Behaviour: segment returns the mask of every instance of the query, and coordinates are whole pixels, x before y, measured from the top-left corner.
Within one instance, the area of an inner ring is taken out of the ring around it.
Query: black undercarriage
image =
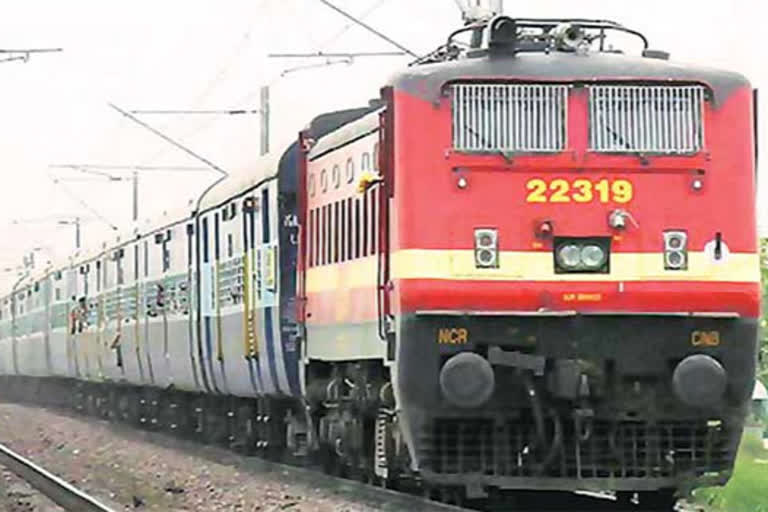
[[[420,340],[398,344],[398,403],[414,447],[415,466],[426,480],[467,485],[468,492],[483,495],[493,489],[609,489],[617,491],[648,491],[673,488],[685,493],[699,484],[722,485],[730,477],[753,384],[756,353],[757,326],[755,320],[680,317],[626,316],[525,317],[427,314],[404,317],[400,323],[399,340]],[[702,356],[726,374],[722,397],[710,386],[709,367],[698,368]],[[461,405],[484,391],[481,369],[492,368],[492,393],[483,404]],[[450,376],[445,370],[456,355],[468,352],[481,356]],[[694,372],[679,378],[679,365],[692,355]],[[701,401],[693,404],[684,403],[680,396]]]

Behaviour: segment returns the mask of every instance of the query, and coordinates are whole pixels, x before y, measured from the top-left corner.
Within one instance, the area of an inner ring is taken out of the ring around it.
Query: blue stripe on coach
[[[276,392],[289,391],[287,390],[281,390],[279,384],[276,367],[275,346],[274,348],[275,339],[273,329],[274,327],[272,317],[273,307],[266,307],[263,309],[264,313],[264,320],[266,343],[266,348],[271,378],[274,385],[274,391]]]

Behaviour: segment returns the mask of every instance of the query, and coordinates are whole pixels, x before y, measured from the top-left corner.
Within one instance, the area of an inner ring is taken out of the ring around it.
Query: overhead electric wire
[[[360,57],[385,57],[405,55],[407,53],[400,51],[396,52],[392,51],[350,52],[328,52],[318,51],[311,53],[276,53],[268,54],[268,57],[279,58],[332,58],[345,57],[349,58]]]
[[[387,0],[378,0],[369,7],[358,19],[349,15],[344,16],[353,22],[346,25],[331,37],[321,43],[321,47],[327,46],[339,38],[352,26],[361,24],[360,20],[368,16],[382,6]],[[206,87],[203,93],[194,100],[192,106],[201,101],[210,93],[217,81],[227,74],[230,64],[221,66],[215,77]],[[294,67],[283,70],[266,85],[271,85],[286,75],[300,70],[339,64],[345,61],[335,61],[319,66],[315,65]],[[191,137],[207,129],[214,123],[215,119],[211,118],[187,131],[181,137],[186,138]],[[170,109],[166,111],[159,109],[155,111],[130,111],[134,113],[139,114],[163,113],[183,115],[197,113],[190,110],[186,111],[182,110],[176,111]],[[253,29],[249,29],[243,36],[234,53],[226,60],[231,61],[241,53]],[[248,93],[234,105],[250,105],[253,99],[259,96],[260,89]],[[153,161],[165,154],[168,149],[161,149],[149,157],[146,161]],[[260,110],[239,108],[234,110],[256,113]],[[411,55],[416,55],[403,46],[402,52]],[[200,114],[207,113],[215,115],[218,111],[207,112],[201,109]],[[395,52],[368,52],[382,54],[386,53],[396,56]],[[363,23],[362,26],[368,30],[372,29]],[[331,3],[328,7],[335,8]],[[379,33],[373,29],[373,33]],[[397,42],[391,41],[397,46]]]
[[[229,173],[211,161],[188,148],[150,125],[139,119],[130,113],[124,110],[112,103],[108,103],[109,106],[124,116],[143,127],[177,148],[196,159],[204,163],[224,176],[228,176]]]
[[[357,18],[346,12],[327,0],[318,0],[323,4],[367,30],[382,39],[401,50],[416,58],[420,57],[408,48],[399,43]]]
[[[346,18],[352,21],[328,39],[322,42],[322,46],[326,46],[336,40],[354,25],[359,25],[394,45],[404,53],[415,56],[416,54],[363,22],[361,20],[382,6],[387,0],[379,0],[371,5],[362,15],[357,18],[342,11],[329,2],[321,0],[324,4],[340,13]],[[334,61],[320,66],[314,65],[293,67],[283,70],[266,85],[272,85],[286,75],[300,70],[339,64],[346,61]],[[206,87],[203,93],[197,97],[193,104],[198,103],[210,93],[217,81],[227,73],[230,65],[228,64],[221,67],[214,78]],[[213,117],[187,131],[181,136],[184,138],[191,137],[209,128],[216,121]],[[235,102],[235,105],[250,105],[253,99],[259,96],[260,89],[247,93],[240,101]],[[252,29],[244,34],[234,53],[228,60],[234,59],[243,49],[250,36]],[[146,161],[153,161],[165,154],[168,150],[162,149],[149,157]],[[183,114],[192,114],[192,111],[181,111],[176,112],[170,109],[166,112],[158,109],[156,113]],[[134,113],[148,114],[156,112],[132,111]],[[252,112],[259,112],[246,108],[237,109]],[[376,53],[384,54],[386,52],[370,52],[371,54]],[[394,56],[399,55],[393,52],[389,52]],[[204,110],[199,113],[206,113]],[[218,112],[210,112],[214,114]]]
[[[180,166],[162,166],[140,165],[110,164],[85,164],[52,164],[48,166],[51,168],[60,168],[80,170],[91,169],[137,171],[180,172],[210,172],[210,167]]]
[[[254,24],[251,24],[246,31],[242,34],[233,50],[218,69],[214,76],[205,86],[201,93],[196,96],[189,105],[193,108],[198,105],[210,95],[217,85],[229,72],[233,66],[234,62],[242,53],[249,46],[251,35],[254,29]],[[199,126],[193,128],[185,132],[181,138],[186,138],[201,131],[214,121],[209,120],[204,122]],[[154,161],[166,154],[169,148],[165,147],[150,155],[145,161],[150,162]],[[263,0],[255,9],[263,8],[267,2]],[[166,126],[160,127],[165,130]]]
[[[352,64],[353,60],[352,58],[347,58],[338,60],[328,59],[325,63],[313,64],[309,64],[287,68],[280,72],[280,77],[281,77],[294,72],[302,70],[318,68],[322,67],[326,67],[339,64]]]
[[[0,54],[20,54],[45,53],[60,52],[64,50],[61,48],[42,48],[38,49],[0,49]]]
[[[49,179],[56,185],[62,188],[65,192],[68,195],[78,203],[85,209],[94,215],[99,220],[100,220],[109,226],[113,230],[117,231],[118,227],[106,218],[79,196],[72,191],[68,186],[64,185],[61,181],[50,175],[49,174]]]
[[[352,27],[356,25],[356,23],[346,23],[339,31],[329,38],[321,43],[318,47],[322,48],[326,47],[337,40]],[[382,6],[387,0],[379,0],[373,4],[361,14],[357,17],[361,20],[363,20],[371,14]]]
[[[173,115],[235,115],[256,114],[261,113],[261,109],[237,109],[205,110],[191,110],[155,109],[139,109],[135,110],[130,110],[130,113],[138,115],[154,114]]]

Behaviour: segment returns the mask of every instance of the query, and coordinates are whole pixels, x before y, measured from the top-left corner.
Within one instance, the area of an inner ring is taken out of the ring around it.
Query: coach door
[[[77,270],[77,295],[72,309],[74,318],[73,341],[73,345],[78,371],[78,377],[87,379],[90,374],[90,368],[88,354],[88,347],[85,336],[87,332],[88,320],[88,305],[90,288],[89,287],[88,275],[91,269],[91,263],[81,263]]]
[[[164,249],[166,241],[169,235],[164,230],[153,233],[145,242],[146,257],[145,262],[146,268],[144,288],[146,319],[144,332],[146,341],[145,347],[149,364],[154,386],[167,386],[170,382],[169,363],[166,356],[167,352],[165,326],[165,298],[166,294],[163,269],[164,263]]]
[[[71,266],[65,270],[66,278],[66,313],[67,317],[66,328],[67,355],[68,367],[68,375],[79,379],[81,375],[77,353],[76,335],[78,326],[78,304],[77,299],[80,295],[79,286],[81,287],[79,270],[79,266]]]
[[[122,355],[119,347],[121,322],[120,298],[120,289],[118,283],[118,266],[120,255],[120,249],[110,251],[102,258],[101,285],[102,290],[100,303],[99,322],[99,329],[100,335],[99,350],[105,376],[111,380],[118,381],[122,379],[123,372]]]
[[[163,247],[164,304],[162,308],[165,333],[166,355],[173,384],[176,388],[187,391],[198,391],[196,374],[195,353],[189,331],[189,312],[188,281],[189,263],[188,254],[189,236],[186,232],[186,224],[176,224],[166,231]]]
[[[257,261],[256,252],[256,218],[258,201],[252,196],[248,196],[243,201],[242,229],[243,233],[243,303],[244,317],[243,354],[248,364],[249,375],[253,386],[257,393],[264,393],[264,388],[261,374],[259,350],[261,338],[257,319],[256,266]]]
[[[225,364],[227,388],[231,394],[239,396],[254,396],[256,392],[250,370],[250,364],[243,348],[247,335],[248,313],[245,307],[243,277],[245,273],[244,256],[244,239],[241,218],[244,216],[239,199],[233,199],[220,209],[220,228],[219,293],[220,304],[219,313],[223,337],[222,350]]]
[[[207,377],[207,381],[209,390],[216,393],[224,392],[222,367],[224,358],[219,359],[218,354],[219,329],[218,300],[217,294],[218,290],[217,259],[218,214],[207,212],[200,218],[200,278],[199,289],[200,327],[201,353],[202,357],[201,364]]]
[[[197,233],[194,222],[188,222],[184,227],[184,237],[182,245],[185,256],[185,262],[183,266],[183,274],[184,278],[180,280],[177,286],[177,295],[180,311],[185,321],[184,326],[188,348],[189,365],[191,369],[194,389],[198,391],[205,391],[207,387],[205,381],[202,377],[201,360],[201,355],[197,328],[198,316],[197,303],[193,291],[197,289],[197,270],[198,266],[197,253]]]
[[[50,335],[49,342],[53,375],[64,377],[72,374],[67,373],[69,357],[68,350],[69,345],[68,336],[68,309],[70,300],[67,294],[65,275],[68,271],[57,270],[50,277],[51,288],[50,303]]]
[[[119,344],[120,348],[125,379],[132,384],[141,385],[145,384],[144,368],[145,364],[141,344],[140,321],[142,313],[140,290],[141,263],[140,250],[140,242],[134,242],[124,247],[124,256],[120,259],[121,269],[120,273],[122,277],[120,297],[121,304],[120,309],[121,323]]]

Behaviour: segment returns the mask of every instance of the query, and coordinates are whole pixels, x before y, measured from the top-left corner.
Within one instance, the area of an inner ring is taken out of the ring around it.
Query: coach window
[[[374,170],[378,172],[379,170],[379,144],[378,142],[374,144],[373,157],[373,166]]]
[[[313,249],[314,256],[313,257],[314,266],[319,266],[320,264],[321,233],[322,225],[322,215],[321,208],[319,207],[314,209],[315,213],[315,223]]]
[[[138,244],[133,245],[133,277],[134,283],[138,283],[140,276],[140,254],[139,256],[140,249]]]
[[[353,182],[355,174],[354,162],[352,158],[351,157],[347,160],[346,169],[346,181],[348,184]]]
[[[105,259],[104,266],[105,282],[105,290],[114,287],[117,283],[118,275],[119,253],[119,249],[112,252],[112,258]],[[113,266],[109,265],[113,262]]]
[[[314,215],[315,218],[314,223],[313,246],[313,253],[311,257],[314,266],[319,266],[319,249],[320,237],[319,233],[321,228],[321,217],[319,208],[314,208]]]
[[[325,193],[327,191],[328,187],[328,176],[327,169],[323,169],[321,172],[320,178],[320,182],[321,192]]]
[[[340,205],[338,200],[333,203],[333,220],[332,224],[333,232],[332,236],[333,244],[333,250],[332,263],[338,263],[340,258],[340,240],[341,236],[340,229]]]
[[[371,232],[370,245],[370,254],[372,255],[376,253],[378,242],[377,223],[379,194],[381,189],[379,187],[375,187],[370,190],[371,197],[370,198],[370,228]]]
[[[313,172],[311,175],[310,173],[308,185],[310,197],[314,197],[315,196],[316,188],[316,184],[315,175]]]
[[[143,244],[143,258],[144,278],[148,277],[149,273],[149,243],[146,239]]]
[[[103,264],[103,286],[104,290],[109,290],[112,286],[109,270],[110,264],[110,259],[105,257]]]
[[[307,259],[307,266],[312,268],[313,262],[314,240],[313,235],[315,227],[314,220],[314,208],[309,210],[308,222],[307,237],[306,235],[307,245],[306,249]]]
[[[321,217],[321,208],[314,208],[315,215],[315,219],[313,240],[313,262],[314,266],[318,266],[320,263],[321,231],[322,226]]]
[[[334,188],[339,188],[341,181],[341,172],[340,168],[338,164],[337,164],[333,166],[332,177],[333,184]]]
[[[164,273],[169,271],[171,267],[171,258],[170,243],[172,239],[172,232],[170,229],[166,231],[165,236],[161,244],[162,250],[162,270]]]
[[[357,258],[361,257],[361,241],[362,237],[361,220],[361,201],[359,197],[354,197],[354,229],[355,233],[354,248],[354,257]]]
[[[361,254],[363,257],[368,256],[368,245],[369,235],[368,231],[369,223],[368,221],[369,217],[369,210],[368,206],[369,202],[369,192],[362,193],[361,205],[362,223],[359,229],[362,235],[361,248]]]
[[[320,250],[321,238],[320,233],[322,225],[321,218],[321,212],[320,208],[314,208],[315,216],[314,226],[313,245],[313,254],[312,258],[314,267],[320,265]]]
[[[362,156],[361,163],[361,171],[368,171],[371,169],[370,164],[370,155],[368,152],[364,152]]]
[[[332,222],[332,204],[328,204],[324,206],[325,212],[325,231],[324,235],[325,243],[325,249],[324,264],[331,264],[331,257],[332,253],[331,249],[332,245],[332,228],[331,230]]]
[[[330,203],[326,205],[327,214],[326,215],[326,247],[325,251],[326,253],[326,257],[325,264],[332,264],[333,250],[333,209],[333,205]]]
[[[322,216],[322,207],[320,207],[315,209],[315,214],[314,255],[314,265],[317,266],[321,265],[321,261],[322,255],[321,251],[322,249],[322,231],[323,227]]]
[[[346,241],[348,237],[348,234],[345,229],[346,225],[347,217],[346,212],[344,207],[345,203],[343,199],[342,199],[339,206],[340,214],[338,225],[338,231],[337,235],[339,239],[340,246],[339,253],[340,251],[339,261],[342,262],[346,261],[348,259],[348,255],[346,249]]]
[[[117,285],[123,285],[125,281],[124,276],[124,268],[123,263],[125,251],[124,248],[121,248],[116,251],[116,267]]]

